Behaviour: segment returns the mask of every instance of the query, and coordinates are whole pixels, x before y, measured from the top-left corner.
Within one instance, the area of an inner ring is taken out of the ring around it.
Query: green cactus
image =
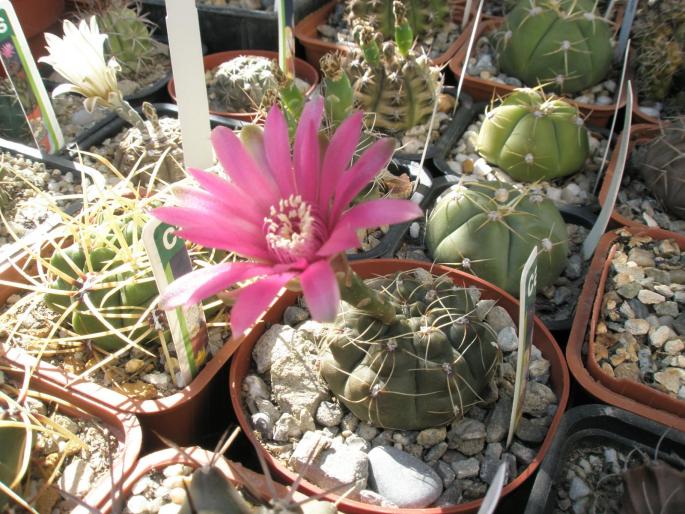
[[[209,97],[213,110],[236,112],[251,112],[259,110],[268,91],[274,91],[279,87],[278,74],[278,64],[272,59],[265,57],[249,56],[240,56],[223,63],[215,70],[214,76],[209,86]]]
[[[155,63],[160,53],[160,45],[151,37],[151,24],[148,20],[141,16],[138,8],[129,8],[130,0],[115,0],[107,3],[98,10],[97,21],[101,31],[108,36],[106,46],[107,58],[114,57],[121,67],[123,77],[132,78]]]
[[[633,156],[634,163],[645,182],[667,211],[681,219],[685,219],[685,115],[671,121],[669,125],[662,128],[662,134],[649,143],[638,147]]]
[[[26,445],[31,444],[32,438],[32,434],[31,429],[17,426],[1,425],[5,421],[13,421],[6,411],[0,407],[0,482],[9,487],[13,484],[21,480],[25,474],[27,466],[27,462],[25,462],[26,451]],[[4,508],[10,499],[0,490],[0,509],[5,512]],[[30,426],[28,419],[22,419],[26,426]]]
[[[358,24],[353,30],[360,47],[352,53],[350,62],[346,67],[353,84],[356,105],[373,117],[371,121],[376,129],[392,133],[402,131],[429,121],[439,91],[440,69],[432,66],[429,58],[425,55],[419,55],[407,47],[402,40],[413,39],[408,35],[402,4],[395,2],[395,13],[398,27],[404,27],[397,35],[397,41],[381,42],[381,35],[365,24]]]
[[[506,73],[516,77],[529,86],[544,85],[547,90],[564,93],[575,93],[596,84],[605,78],[611,67],[613,51],[611,27],[608,22],[595,13],[595,0],[526,0],[521,2],[507,15],[503,29],[496,34],[496,43],[500,68]]]
[[[367,280],[366,284],[391,306],[396,318],[387,324],[360,308],[344,303],[342,311],[326,336],[321,361],[321,374],[336,395],[359,419],[384,428],[415,430],[447,424],[461,417],[473,406],[483,402],[501,358],[494,330],[474,314],[474,303],[468,289],[457,287],[447,276],[435,277],[427,273],[403,272],[396,275]]]
[[[535,245],[539,248],[537,281],[539,290],[552,284],[565,268],[568,250],[566,226],[559,212],[551,201],[544,198],[543,194],[532,187],[529,192],[521,192],[506,184],[498,182],[480,182],[453,186],[439,198],[428,218],[426,226],[426,246],[435,261],[458,267],[496,285],[517,296],[522,268]]]
[[[322,88],[324,95],[325,109],[326,119],[332,128],[339,126],[342,121],[347,118],[352,111],[354,106],[354,91],[349,77],[344,70],[342,58],[341,54],[327,53],[320,59],[320,68],[323,75]]]
[[[632,29],[632,45],[635,50],[633,54],[638,90],[643,96],[653,100],[665,100],[671,92],[680,89],[675,82],[678,74],[685,72],[685,4],[680,0],[655,0],[648,2],[643,2],[638,9]]]
[[[443,0],[409,0],[403,2],[407,12],[407,19],[413,33],[422,38],[433,35],[440,31],[451,20],[451,12],[450,3]],[[358,19],[370,24],[382,34],[384,40],[394,39],[396,29],[393,5],[397,0],[348,0],[347,7],[348,24],[353,25]]]
[[[499,167],[516,180],[528,182],[540,180],[548,180],[574,173],[582,167],[589,153],[589,135],[577,108],[562,99],[554,97],[545,97],[540,91],[532,89],[517,89],[514,93],[504,98],[498,106],[487,111],[478,136],[477,150],[488,162]]]

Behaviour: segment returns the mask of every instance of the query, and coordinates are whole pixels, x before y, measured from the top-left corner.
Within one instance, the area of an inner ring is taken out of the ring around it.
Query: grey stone
[[[288,306],[284,312],[283,319],[286,325],[293,327],[309,319],[310,316],[308,311],[299,307],[295,306]]]
[[[442,427],[438,428],[429,428],[422,431],[417,434],[416,442],[422,446],[428,448],[432,447],[441,442],[445,440],[447,432],[446,427]]]
[[[424,460],[430,464],[434,463],[440,459],[444,455],[448,448],[448,442],[442,441],[431,448],[427,451]]]
[[[657,348],[661,348],[665,342],[676,337],[675,332],[670,328],[666,326],[661,326],[657,328],[650,332],[649,337],[651,344]]]
[[[685,336],[685,311],[678,316],[674,319],[673,326],[674,330],[681,336]]]
[[[462,490],[461,486],[459,482],[455,482],[445,489],[445,490],[432,506],[437,507],[445,507],[457,504],[461,502],[462,496]]]
[[[511,446],[509,450],[518,460],[527,465],[531,463],[537,454],[536,450],[534,450],[525,446],[518,441],[514,441]]]
[[[377,428],[367,423],[359,423],[358,427],[356,432],[359,436],[367,441],[371,441],[377,436],[379,432]]]
[[[451,467],[455,474],[457,479],[460,480],[465,478],[469,478],[478,476],[480,468],[480,464],[478,459],[474,457],[464,460],[456,461],[451,464]]]
[[[476,309],[475,313],[477,317],[481,320],[485,320],[488,314],[492,308],[496,305],[496,301],[491,299],[486,299],[484,300],[480,300],[476,305]]]
[[[521,417],[520,422],[515,433],[517,437],[523,441],[533,443],[541,443],[547,434],[548,426],[543,424],[544,418],[529,419],[525,417]]]
[[[537,382],[529,382],[526,385],[526,389],[522,408],[524,413],[527,413],[537,417],[544,416],[547,412],[549,405],[557,402],[556,396],[552,390],[544,384]]]
[[[365,489],[359,492],[359,497],[362,502],[372,505],[376,505],[381,507],[390,508],[397,508],[397,505],[396,505],[385,498],[381,495],[374,491],[369,489]]]
[[[517,463],[516,458],[513,454],[509,453],[504,453],[502,456],[502,461],[506,463],[507,469],[505,480],[505,484],[506,483],[513,479],[513,478],[517,476]]]
[[[401,444],[405,446],[414,443],[416,439],[416,433],[412,433],[411,431],[395,431],[392,436],[392,440],[396,443]]]
[[[81,497],[87,493],[92,487],[92,483],[94,475],[94,471],[88,462],[78,458],[74,458],[65,468],[57,483],[60,489],[74,496]],[[65,499],[71,499],[66,496]]]
[[[487,484],[485,484],[479,480],[461,480],[462,491],[463,497],[469,499],[480,499],[486,494],[487,490]]]
[[[439,460],[434,468],[443,481],[443,484],[445,488],[449,487],[456,479],[456,474],[450,465],[441,460]]]
[[[488,484],[491,483],[501,463],[500,459],[496,459],[491,457],[485,457],[481,465],[479,476],[482,481]]]
[[[404,452],[388,446],[374,448],[368,453],[369,473],[369,482],[375,491],[400,508],[424,508],[431,504],[441,495],[443,488],[441,477],[429,466],[420,460]]]
[[[592,490],[587,483],[577,476],[571,480],[569,488],[569,497],[574,501],[587,496],[591,494]]]
[[[503,447],[501,443],[490,443],[486,446],[485,453],[485,457],[491,457],[495,459],[500,459],[503,452]]]
[[[665,302],[665,297],[662,295],[653,291],[646,289],[642,289],[638,294],[638,300],[647,305],[658,304]]]
[[[574,280],[580,277],[582,273],[582,261],[580,253],[575,253],[569,256],[565,270],[565,274],[569,279]]]
[[[625,330],[634,335],[644,335],[648,333],[650,328],[649,322],[644,319],[627,319],[624,325]]]
[[[655,264],[654,257],[652,252],[641,248],[632,248],[628,255],[628,260],[634,262],[641,267],[653,267]]]
[[[632,298],[634,299],[629,300],[629,304],[634,313],[636,318],[642,319],[646,319],[650,314],[649,308],[646,306],[636,298]]]
[[[506,309],[500,306],[494,306],[487,315],[486,320],[491,326],[495,332],[499,333],[503,329],[507,327],[511,327],[515,328],[516,326],[514,322]]]
[[[645,268],[645,274],[647,278],[652,278],[655,283],[667,284],[671,284],[671,277],[669,271],[656,268]]]
[[[295,330],[291,327],[279,324],[276,324],[271,327],[261,336],[253,349],[252,356],[257,368],[258,373],[264,373],[271,368],[272,363],[288,355],[292,346],[292,341],[295,335]]]
[[[327,427],[332,427],[340,424],[343,414],[341,407],[337,403],[326,401],[322,401],[316,411],[315,419],[320,424]]]
[[[505,327],[498,333],[497,338],[497,343],[500,348],[504,352],[512,352],[518,348],[518,339],[515,327]]]
[[[352,434],[345,439],[345,444],[349,447],[367,453],[371,448],[371,444],[367,441],[355,434]]]
[[[669,316],[674,317],[678,316],[679,312],[677,303],[673,301],[667,301],[662,303],[655,306],[656,313],[660,316]]]
[[[530,363],[529,368],[529,378],[534,381],[539,382],[546,383],[549,378],[550,363],[545,359],[539,359]]]
[[[340,423],[340,427],[342,431],[346,431],[355,432],[359,424],[359,420],[354,414],[350,412],[343,417]]]
[[[339,487],[343,485],[349,485],[356,484],[358,488],[362,489],[366,488],[369,469],[369,461],[366,453],[349,447],[335,439],[330,443],[330,447],[323,450],[310,462],[310,453],[317,450],[319,443],[325,441],[322,435],[316,432],[307,432],[295,448],[289,460],[289,465],[296,471],[302,473],[306,479],[325,490]]]
[[[512,399],[507,396],[502,396],[496,403],[491,415],[487,422],[486,439],[489,443],[502,441],[506,436],[508,432],[512,408]]]
[[[292,438],[298,437],[303,434],[299,423],[292,414],[284,413],[276,422],[273,429],[273,440],[280,442],[285,442]]]
[[[618,294],[627,299],[631,299],[636,297],[639,292],[641,288],[640,284],[636,282],[629,282],[622,285],[617,288]]]
[[[452,424],[449,432],[447,436],[449,449],[456,449],[465,455],[470,456],[479,453],[483,450],[485,444],[486,432],[485,426],[482,422],[468,418],[463,419]]]

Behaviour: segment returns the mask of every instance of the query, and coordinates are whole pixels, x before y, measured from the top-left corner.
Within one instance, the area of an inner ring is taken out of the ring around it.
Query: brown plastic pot
[[[304,47],[307,62],[319,69],[319,62],[322,56],[328,53],[339,52],[345,54],[350,53],[350,46],[326,41],[319,37],[317,29],[319,25],[326,24],[330,14],[341,0],[333,0],[303,18],[294,28],[294,34],[297,39]],[[448,62],[452,57],[468,40],[469,29],[465,29],[445,52],[432,60],[434,65],[440,66]],[[454,6],[453,20],[457,22],[461,21],[465,7],[461,1]],[[477,5],[474,1],[471,16],[475,16]]]
[[[172,395],[159,399],[141,400],[130,398],[112,389],[88,381],[77,381],[77,376],[59,367],[37,359],[20,348],[8,346],[4,341],[0,343],[0,356],[18,368],[30,368],[33,375],[51,383],[64,390],[124,415],[137,415],[144,432],[144,443],[147,450],[160,448],[163,444],[158,435],[182,445],[193,445],[212,428],[223,429],[212,425],[212,412],[215,405],[228,402],[228,396],[224,386],[228,371],[227,362],[240,343],[242,338],[231,338],[207,363],[189,385]],[[10,261],[0,262],[0,279],[19,283],[25,280],[16,268],[31,272],[36,270],[27,253],[13,256],[14,267]],[[20,288],[0,285],[0,305],[4,305],[10,295],[23,292]],[[51,253],[45,244],[40,252],[47,257]]]
[[[640,230],[650,230],[651,233],[658,234],[660,238],[677,238],[681,236],[678,233],[660,228],[653,228],[622,215],[615,207],[611,215],[611,220],[615,223],[622,226],[631,227]],[[655,136],[659,134],[660,129],[660,125],[644,124],[639,124],[631,126],[631,133],[629,151],[628,156],[632,152],[636,145],[645,144],[652,140]],[[610,184],[615,172],[620,149],[620,145],[616,145],[612,153],[611,158],[606,171],[599,194],[599,199],[600,205],[603,204],[609,191]],[[630,164],[628,159],[626,165],[626,169]]]
[[[612,248],[618,235],[616,230],[606,234],[601,238],[588,271],[577,307],[573,325],[569,337],[566,349],[566,357],[570,371],[582,387],[590,394],[599,400],[685,432],[685,403],[671,398],[667,395],[642,384],[623,379],[616,379],[608,376],[600,369],[594,357],[594,341],[596,326],[612,255]],[[662,231],[644,228],[629,227],[618,230],[626,230],[635,236],[646,235],[658,240],[669,238],[675,239],[681,248],[685,251],[685,236],[669,233],[665,237]],[[583,359],[583,349],[587,334],[588,339],[587,358]]]
[[[212,464],[230,481],[238,487],[244,484],[243,480],[247,480],[257,489],[266,493],[269,489],[267,478],[235,462],[230,463],[222,456],[199,447],[186,447],[181,451],[171,448],[157,451],[140,458],[133,469],[128,475],[122,487],[121,502],[125,503],[129,496],[134,485],[148,473],[162,470],[167,466],[174,464],[182,464],[190,466],[195,469]],[[289,493],[288,489],[280,484],[272,482],[273,488],[280,497],[286,497]],[[119,510],[113,509],[111,501],[102,506],[101,514],[110,514]],[[296,492],[292,498],[297,501],[305,501],[308,497]],[[260,499],[267,501],[272,499],[271,494],[267,494]]]
[[[74,417],[83,418],[93,418],[99,420],[101,426],[105,426],[116,439],[119,454],[113,462],[110,473],[100,479],[82,500],[84,504],[98,511],[106,503],[110,501],[112,495],[122,487],[126,478],[134,467],[141,451],[142,435],[140,424],[135,416],[116,412],[98,403],[74,394],[70,391],[48,381],[32,373],[30,380],[30,386],[31,390],[48,394],[63,400],[69,404],[60,406],[60,411]],[[5,374],[20,382],[23,380],[25,371],[13,367],[2,369]],[[73,512],[78,513],[86,511],[81,508],[76,508]]]
[[[270,58],[274,60],[278,60],[278,53],[266,50],[231,50],[208,55],[203,58],[205,72],[213,69],[217,67],[221,64],[241,56],[257,56]],[[297,77],[307,82],[310,86],[305,94],[310,95],[315,89],[319,81],[319,75],[316,69],[304,60],[295,57],[295,72]],[[217,111],[209,110],[210,114],[251,122],[257,117],[258,113],[254,112],[245,113]],[[167,86],[169,94],[174,101],[176,101],[176,95],[173,77],[169,82]]]
[[[26,38],[30,39],[35,36],[41,34],[47,29],[53,25],[64,12],[65,8],[65,0],[13,0],[12,4]]]
[[[462,88],[477,101],[490,101],[495,98],[505,96],[512,93],[516,88],[507,84],[503,84],[490,80],[465,75]],[[580,103],[568,98],[564,99],[571,104],[577,107],[586,119],[586,123],[602,128],[608,126],[616,109],[616,104],[604,105]],[[467,50],[467,44],[460,48],[449,62],[449,67],[458,82],[461,75]],[[476,34],[476,40],[486,37],[504,23],[504,18],[491,18],[480,23]],[[619,103],[619,108],[624,108],[626,101],[626,96],[624,91]],[[473,28],[471,23],[464,32],[470,33]]]
[[[274,303],[263,318],[247,335],[231,363],[229,388],[234,411],[244,432],[275,473],[289,483],[293,483],[297,476],[269,453],[255,435],[242,400],[242,382],[250,370],[252,349],[269,324],[279,323],[286,308],[297,300],[297,294],[287,292]],[[551,333],[536,316],[533,340],[545,359],[550,362],[551,386],[559,400],[558,407],[546,436],[536,456],[520,475],[504,487],[502,496],[509,494],[522,484],[536,470],[550,446],[568,401],[570,384],[569,374],[561,351]],[[409,260],[387,259],[354,261],[351,266],[361,277],[366,278],[419,268],[425,269],[437,275],[448,274],[458,287],[477,286],[480,290],[484,299],[494,299],[509,312],[513,319],[518,319],[519,302],[501,289],[478,278],[441,265]],[[327,500],[338,503],[339,510],[356,514],[437,514],[476,513],[482,503],[481,499],[462,504],[441,508],[409,509],[389,509],[340,498],[332,494],[325,495],[323,490],[303,479],[299,488],[309,496],[322,495]]]

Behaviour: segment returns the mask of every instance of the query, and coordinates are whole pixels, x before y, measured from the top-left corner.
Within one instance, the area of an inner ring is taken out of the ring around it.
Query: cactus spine
[[[595,4],[593,0],[522,0],[507,16],[503,30],[496,35],[500,66],[505,73],[515,76],[531,87],[541,84],[547,89],[555,92],[576,93],[603,80],[611,68],[612,52],[612,33],[608,22],[595,14]]]
[[[537,284],[540,289],[552,284],[565,268],[568,250],[566,226],[559,212],[551,201],[546,198],[532,186],[529,193],[521,193],[509,185],[499,182],[480,182],[453,186],[439,198],[427,221],[426,228],[426,245],[431,255],[436,261],[459,267],[504,289],[514,295],[518,295],[521,271],[534,246],[539,248]]]
[[[380,427],[412,430],[443,425],[462,417],[470,407],[483,401],[501,358],[494,330],[474,315],[474,305],[468,289],[458,287],[447,277],[435,277],[427,273],[403,272],[395,275],[365,281],[365,285],[390,306],[391,314],[388,322],[370,314],[368,310],[345,302],[335,324],[331,327],[325,339],[321,361],[321,374],[337,397],[360,419]]]
[[[420,38],[433,35],[443,28],[450,20],[451,11],[450,3],[443,0],[409,0],[402,2],[406,9],[408,23],[413,33]],[[348,19],[351,26],[356,20],[362,20],[369,24],[380,32],[385,40],[395,38],[395,19],[393,11],[395,0],[352,0],[347,2]]]
[[[209,95],[213,110],[236,112],[250,112],[259,110],[268,91],[274,91],[279,87],[278,74],[278,66],[275,61],[266,57],[256,56],[240,56],[221,64],[216,70],[209,87]]]
[[[508,96],[496,107],[488,110],[478,136],[477,151],[489,162],[499,167],[518,181],[528,181],[547,180],[572,174],[579,170],[584,163],[589,153],[589,136],[583,120],[576,108],[562,99],[553,97],[545,97],[541,92],[531,89],[518,89]]]

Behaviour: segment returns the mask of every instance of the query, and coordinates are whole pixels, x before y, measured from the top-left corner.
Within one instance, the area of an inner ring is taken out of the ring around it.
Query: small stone
[[[345,439],[345,444],[349,447],[360,451],[367,452],[371,449],[371,444],[367,441],[355,434],[352,434]]]
[[[341,407],[336,403],[326,401],[322,401],[316,412],[316,416],[315,418],[318,423],[324,426],[329,427],[337,426],[341,422],[343,415]]]
[[[387,508],[397,508],[397,505],[391,502],[381,495],[374,491],[369,489],[363,489],[359,494],[360,501],[367,504],[374,505]]]
[[[485,457],[481,465],[479,476],[482,481],[488,484],[491,483],[501,463],[500,459],[496,459],[491,457]]]
[[[529,381],[526,385],[526,390],[523,405],[523,412],[538,417],[546,415],[550,404],[558,402],[556,396],[550,388],[542,383]]]
[[[649,322],[644,319],[630,319],[625,322],[624,327],[628,332],[634,335],[644,335],[648,333],[650,328]]]
[[[447,507],[452,506],[461,502],[462,498],[462,488],[459,482],[454,482],[448,488],[447,486],[445,490],[432,506],[433,507]]]
[[[356,431],[359,424],[359,420],[353,413],[349,413],[345,415],[340,423],[340,427],[342,431],[347,431],[352,432]]]
[[[641,248],[635,248],[631,249],[628,255],[628,260],[633,262],[642,267],[654,267],[655,265],[654,257],[652,252]]]
[[[166,503],[168,504],[164,504],[159,507],[158,514],[178,514],[181,510],[182,506],[178,504],[174,503]]]
[[[264,373],[270,369],[272,363],[288,355],[296,331],[290,326],[275,324],[270,328],[260,337],[253,350],[252,355],[257,368],[258,373]]]
[[[503,352],[512,352],[518,348],[518,338],[515,327],[505,327],[498,333],[497,337],[497,341],[498,345]]]
[[[505,327],[510,327],[516,329],[516,326],[510,315],[507,310],[500,306],[494,306],[487,315],[486,319],[495,332],[500,333]]]
[[[478,476],[480,468],[480,464],[477,458],[472,457],[468,459],[460,461],[456,461],[451,464],[451,467],[455,474],[458,480]]]
[[[417,436],[416,442],[423,447],[428,448],[432,447],[441,442],[445,440],[447,432],[446,427],[441,427],[439,428],[432,428],[426,429],[421,431]]]
[[[57,483],[60,488],[73,496],[82,497],[92,488],[93,483],[94,471],[88,462],[75,457],[65,468]],[[146,512],[145,509],[137,512],[140,513]]]
[[[418,239],[420,234],[420,227],[419,223],[415,222],[412,222],[409,228],[409,234],[412,239]]]
[[[684,312],[674,319],[673,324],[673,328],[679,335],[684,336],[685,336],[685,312]]]
[[[149,502],[144,496],[138,495],[134,495],[129,498],[126,504],[128,511],[132,514],[146,514],[150,512],[149,507],[150,507]]]
[[[131,490],[132,495],[142,495],[153,483],[149,477],[145,476],[137,481],[133,486]]]
[[[661,326],[653,330],[649,335],[649,339],[652,345],[657,348],[661,348],[665,342],[677,336],[670,327],[666,326]]]
[[[509,449],[514,456],[519,460],[525,464],[530,464],[538,453],[534,450],[525,446],[517,441],[514,441]]]
[[[163,474],[165,477],[184,476],[192,472],[192,468],[191,467],[179,463],[166,466],[163,470]]]
[[[173,489],[169,492],[169,496],[172,502],[179,505],[183,504],[186,499],[187,494],[185,488],[181,487],[178,487]]]
[[[641,289],[641,287],[639,283],[633,281],[622,285],[619,287],[617,289],[618,294],[625,298],[630,299],[635,298],[638,294]]]
[[[293,327],[309,319],[309,312],[306,310],[296,306],[288,306],[284,312],[283,319],[286,325]]]
[[[638,298],[642,303],[647,305],[663,303],[665,301],[665,297],[658,293],[646,289],[642,289],[638,294]]]
[[[184,475],[173,475],[175,476],[165,477],[162,482],[162,486],[167,490],[171,490],[175,488],[183,487],[185,479]]]
[[[675,339],[667,342],[664,346],[664,350],[667,354],[672,355],[677,355],[683,352],[685,348],[685,342],[681,339]]]
[[[465,418],[460,421],[453,423],[447,436],[449,448],[456,449],[465,455],[471,456],[481,452],[485,445],[486,431],[485,426],[482,422],[469,418]]]
[[[529,368],[529,378],[537,382],[547,382],[549,378],[550,362],[545,359],[540,359],[534,361],[530,363]]]
[[[367,441],[370,441],[374,439],[378,433],[378,429],[375,427],[367,423],[360,423],[356,431],[357,435]]]
[[[599,105],[610,105],[614,102],[613,101],[611,97],[605,95],[601,95],[596,98],[596,103]]]
[[[456,479],[456,474],[452,469],[451,465],[441,460],[439,460],[434,468],[443,481],[443,484],[445,488],[449,487]]]
[[[491,299],[485,299],[479,301],[476,305],[476,311],[475,313],[479,320],[485,320],[488,314],[492,308],[496,305],[496,301]]]
[[[125,371],[129,374],[133,374],[137,373],[140,369],[144,367],[145,363],[142,359],[133,358],[126,362],[125,367]]]
[[[153,372],[141,376],[141,380],[149,384],[153,385],[157,387],[161,387],[169,385],[171,381],[171,378],[168,374],[160,372]]]
[[[635,363],[631,362],[624,362],[614,368],[614,373],[616,378],[622,379],[626,379],[634,381],[639,381],[640,373],[639,367]]]
[[[302,435],[302,431],[299,423],[293,415],[289,413],[283,413],[279,419],[276,422],[273,428],[273,440],[280,442],[286,442],[290,440],[290,438],[296,438]]]
[[[587,483],[580,478],[576,476],[571,481],[569,488],[569,497],[574,501],[587,496],[591,494],[592,490],[587,484]]]
[[[486,435],[486,440],[490,443],[502,441],[508,432],[512,408],[512,398],[503,395],[496,403],[491,415],[487,422]]]
[[[544,425],[539,422],[545,418],[529,419],[525,417],[521,417],[519,424],[515,432],[517,437],[523,441],[531,443],[539,443],[543,441],[548,431],[548,426]]]
[[[678,304],[673,301],[666,301],[662,303],[655,305],[655,309],[656,313],[660,316],[666,316],[677,317],[679,313]]]
[[[443,488],[441,477],[429,466],[411,455],[388,446],[382,446],[372,449],[369,453],[369,483],[382,496],[400,508],[424,508],[431,504],[441,495]]]
[[[657,383],[661,384],[663,386],[669,391],[673,393],[678,393],[682,382],[685,381],[685,370],[670,367],[672,368],[667,368],[663,371],[655,373],[654,377]]]
[[[425,462],[429,463],[434,463],[440,459],[444,455],[448,448],[448,442],[442,441],[437,444],[428,450],[424,458]]]

